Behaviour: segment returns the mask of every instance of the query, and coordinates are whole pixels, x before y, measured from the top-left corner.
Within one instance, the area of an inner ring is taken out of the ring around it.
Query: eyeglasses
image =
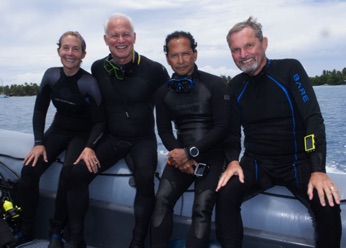
[[[167,82],[168,90],[173,92],[182,93],[186,93],[192,90],[194,86],[194,81],[188,78],[172,78]]]
[[[104,61],[104,67],[106,71],[107,71],[110,76],[114,75],[117,79],[122,80],[125,78],[125,70],[122,68],[118,66],[113,63],[107,58]]]

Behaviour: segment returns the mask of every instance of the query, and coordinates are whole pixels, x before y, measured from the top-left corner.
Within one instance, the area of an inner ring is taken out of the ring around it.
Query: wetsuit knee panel
[[[169,213],[169,214],[173,213],[173,208],[176,202],[175,198],[175,196],[173,200],[172,194],[174,193],[174,189],[171,183],[166,179],[162,179],[160,183],[159,189],[156,195],[156,200],[154,212],[153,216],[152,221],[153,226],[155,227],[159,226],[162,222],[166,214]]]
[[[193,211],[193,217],[195,233],[196,237],[201,239],[202,238],[207,234],[209,233],[210,227],[211,217],[216,197],[216,193],[214,191],[210,190],[206,190],[204,191],[194,193],[196,194],[195,199]]]

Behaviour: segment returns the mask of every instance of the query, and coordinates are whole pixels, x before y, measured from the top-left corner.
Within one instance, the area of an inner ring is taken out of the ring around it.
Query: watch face
[[[190,150],[190,154],[193,158],[194,157],[198,156],[199,152],[199,150],[195,147],[191,147]]]

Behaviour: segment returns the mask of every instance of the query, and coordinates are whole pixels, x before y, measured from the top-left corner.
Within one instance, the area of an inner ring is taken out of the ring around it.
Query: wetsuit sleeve
[[[89,103],[90,110],[92,121],[92,128],[87,142],[86,147],[93,149],[99,139],[102,137],[105,126],[105,117],[101,94],[99,88],[97,81],[92,75],[86,74],[79,82],[79,87],[82,92],[86,91],[86,93]]]
[[[158,89],[167,82],[170,78],[167,71],[165,67],[160,64],[158,65],[159,69],[157,69],[156,87],[155,92]],[[155,95],[154,96],[155,98]]]
[[[164,98],[167,93],[167,87],[168,86],[164,85],[157,90],[155,94],[155,105],[156,117],[156,121],[158,132],[159,135],[164,145],[168,151],[170,151],[176,148],[183,148],[183,144],[179,144],[181,143],[175,138],[173,131],[172,123],[169,110],[165,104],[164,102]]]
[[[227,135],[225,141],[225,151],[227,163],[231,162],[232,161],[238,161],[241,150],[241,125],[239,111],[236,97],[235,92],[232,86],[232,81],[230,81],[228,85],[228,89],[230,96],[230,112],[231,110],[230,117],[231,119]]]
[[[102,102],[99,103],[101,104],[97,104],[96,102],[91,104],[92,123],[93,123],[92,127],[86,146],[93,149],[96,144],[101,137],[102,137],[105,127],[104,111]]]
[[[90,107],[91,109],[92,123],[92,127],[88,140],[86,144],[86,147],[91,148],[93,149],[96,144],[101,137],[102,137],[105,127],[104,111],[102,102],[101,101],[98,105],[92,98]]]
[[[290,72],[290,87],[292,91],[293,96],[297,105],[299,113],[303,121],[306,128],[306,135],[314,134],[315,138],[315,151],[309,152],[313,172],[326,172],[325,165],[326,167],[326,139],[324,122],[317,99],[310,80],[306,72],[300,62],[296,60],[292,60],[292,64]]]
[[[43,77],[36,97],[33,116],[33,127],[34,141],[34,145],[44,145],[44,136],[45,122],[48,109],[50,102],[50,96],[51,88],[49,84],[50,76],[50,70],[48,69],[45,73]]]

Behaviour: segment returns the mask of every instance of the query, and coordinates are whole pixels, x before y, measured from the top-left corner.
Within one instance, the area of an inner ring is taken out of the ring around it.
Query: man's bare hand
[[[90,173],[97,173],[101,165],[93,149],[89,148],[85,148],[77,159],[74,163],[75,164],[79,163],[82,159],[84,161]]]
[[[341,200],[340,194],[336,186],[332,180],[330,179],[326,173],[318,172],[314,172],[313,174],[312,172],[308,185],[308,191],[307,193],[311,201],[313,198],[313,190],[316,189],[322,206],[326,206],[325,195],[330,206],[334,206],[334,201],[335,199],[335,203],[340,204],[340,198]]]
[[[226,169],[222,174],[219,180],[218,185],[216,189],[216,191],[218,191],[227,184],[230,179],[235,175],[238,175],[240,183],[244,183],[244,176],[243,171],[238,161],[233,161],[229,163]]]
[[[181,166],[189,160],[189,158],[187,157],[183,148],[177,148],[172,150],[167,154],[168,158],[168,162],[169,160],[171,164],[172,165],[176,167],[177,166]]]
[[[197,162],[193,160],[188,160],[188,161],[178,167],[179,170],[184,173],[190,174],[194,174],[194,170],[197,165]]]

